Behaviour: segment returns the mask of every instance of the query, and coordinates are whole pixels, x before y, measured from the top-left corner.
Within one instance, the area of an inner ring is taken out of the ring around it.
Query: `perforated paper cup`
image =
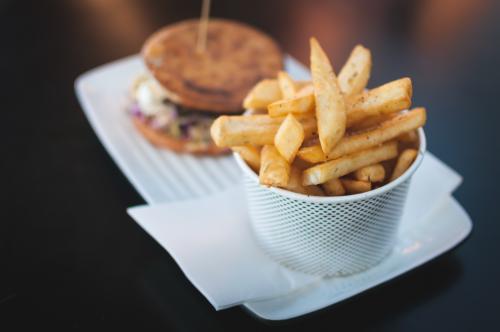
[[[304,195],[277,188],[270,188],[259,184],[258,175],[235,153],[236,160],[244,175],[244,186],[248,202],[251,225],[258,243],[271,258],[289,268],[311,274],[325,276],[349,275],[366,269],[375,265],[388,255],[394,245],[408,190],[412,176],[421,163],[426,147],[426,142],[423,130],[419,129],[420,148],[418,156],[409,169],[397,179],[379,188],[365,193],[336,197],[321,197]]]

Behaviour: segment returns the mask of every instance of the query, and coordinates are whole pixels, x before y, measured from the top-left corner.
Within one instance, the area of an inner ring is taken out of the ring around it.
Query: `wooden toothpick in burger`
[[[210,12],[210,0],[203,0],[199,27],[198,32],[198,37],[197,41],[196,50],[198,53],[202,53],[205,51],[206,47],[207,34],[208,28],[208,24]]]

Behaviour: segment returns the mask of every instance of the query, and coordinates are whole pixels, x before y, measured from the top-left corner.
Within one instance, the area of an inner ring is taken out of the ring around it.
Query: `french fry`
[[[303,89],[307,87],[312,87],[312,82],[309,80],[296,80],[298,81],[294,81],[295,85],[295,86],[297,93],[301,91]]]
[[[290,113],[281,124],[274,138],[274,144],[277,149],[280,153],[287,161],[288,163],[292,163],[304,139],[304,130],[300,122]]]
[[[302,180],[302,184],[305,185],[321,184],[326,182],[331,179],[338,178],[354,171],[360,168],[386,160],[391,159],[396,157],[398,152],[396,142],[390,142],[379,146],[373,147],[369,149],[361,151],[333,160],[320,164],[304,170]]]
[[[300,148],[297,153],[297,157],[310,163],[318,163],[337,158],[358,151],[366,149],[390,140],[394,138],[400,139],[402,135],[408,132],[416,132],[413,130],[424,125],[426,120],[426,111],[422,108],[418,108],[411,111],[397,115],[392,114],[388,115],[384,115],[381,117],[388,117],[388,120],[379,124],[379,126],[371,130],[358,133],[344,137],[333,150],[329,156],[325,156],[319,144]]]
[[[411,106],[412,85],[410,78],[402,78],[363,93],[353,96],[346,105],[346,121],[347,127],[356,130],[367,128],[385,118],[389,119],[391,114],[407,109]],[[314,93],[314,86],[306,86],[297,92],[296,96],[305,96]]]
[[[396,163],[398,158],[394,158],[394,159],[387,160],[380,163],[384,168],[386,176],[385,182],[389,182],[389,179],[393,172]],[[400,151],[399,144],[398,145],[398,151]]]
[[[293,164],[295,166],[302,170],[306,169],[314,165],[310,163],[301,159],[297,158],[295,158]]]
[[[319,139],[317,135],[312,135],[312,136],[305,139],[302,146],[305,147],[316,145],[320,144],[319,143]]]
[[[326,157],[320,145],[315,145],[311,146],[305,147],[299,149],[297,153],[297,157],[303,160],[313,164],[317,163],[324,162],[326,161]]]
[[[424,125],[426,121],[426,110],[423,108],[417,108],[410,111],[398,115],[389,120],[382,123],[374,129],[343,137],[330,154],[326,156],[326,160],[331,160],[359,151],[369,148],[393,139],[406,132],[414,130]],[[305,153],[299,151],[299,157]],[[312,146],[309,150],[313,150]]]
[[[238,146],[232,147],[232,150],[237,153],[243,158],[252,169],[258,173],[260,168],[260,149],[254,146],[250,145],[246,145],[242,146]]]
[[[211,127],[211,134],[212,138],[216,144],[221,147],[229,147],[247,145],[247,144],[257,146],[274,144],[274,137],[285,117],[273,118],[267,115],[249,115],[247,116],[221,116],[215,120]],[[307,138],[313,135],[316,131],[316,119],[309,117],[296,116],[297,120],[301,123],[304,130],[304,137]]]
[[[315,185],[312,185],[308,186],[304,186],[304,187],[306,191],[306,195],[313,196],[325,196],[325,193],[320,186]],[[300,176],[299,181],[300,183],[301,179],[301,176]]]
[[[392,181],[396,179],[404,173],[410,166],[416,158],[419,152],[415,149],[405,149],[400,155],[398,159],[392,175],[390,179],[390,181]]]
[[[303,186],[301,182],[301,178],[302,172],[299,168],[292,166],[291,168],[290,177],[287,185],[282,188],[289,190],[293,192],[299,193],[312,196],[323,196],[325,195],[322,189],[318,186],[313,185],[311,186]]]
[[[412,81],[408,78],[403,78],[388,83],[353,97],[348,106],[347,111],[347,126],[349,127],[368,117],[383,114],[392,113],[407,109],[411,106],[412,88]]]
[[[356,194],[366,192],[371,190],[371,183],[372,182],[347,179],[340,179],[341,182],[347,193],[352,194]]]
[[[363,150],[377,145],[395,138],[401,134],[418,128],[424,125],[426,120],[426,110],[423,108],[416,108],[415,110],[400,114],[388,121],[384,122],[374,129],[349,136],[344,137],[341,141],[327,157],[328,160],[335,159],[344,155],[350,154],[354,152]]]
[[[280,71],[275,79],[266,79],[257,83],[246,97],[243,104],[247,111],[244,116],[234,116],[222,115],[213,122],[210,130],[213,141],[220,147],[229,147],[243,159],[259,176],[259,181],[262,185],[278,187],[300,194],[318,196],[336,196],[366,192],[379,187],[401,176],[417,158],[419,141],[417,129],[426,124],[426,108],[417,108],[407,111],[411,105],[412,83],[408,77],[398,79],[370,90],[365,90],[370,77],[372,65],[371,52],[360,44],[355,47],[337,77],[326,54],[316,39],[310,38],[311,81],[294,81],[287,72]]]
[[[303,85],[298,87],[297,91],[296,96],[300,96],[313,95],[314,93],[314,87],[312,83],[311,82],[307,82],[307,83]]]
[[[397,140],[404,143],[412,144],[417,142],[418,140],[418,133],[415,131],[417,130],[413,130],[402,134],[397,137]]]
[[[281,94],[283,99],[289,99],[294,97],[297,91],[296,92],[296,87],[294,82],[287,72],[281,71],[278,74],[278,83],[280,88]]]
[[[307,95],[296,96],[290,99],[283,99],[272,103],[268,105],[268,112],[270,116],[275,117],[285,116],[290,113],[309,113],[312,117],[314,114],[313,112],[315,103],[314,96],[311,94],[305,94]]]
[[[334,179],[329,180],[322,184],[321,186],[325,192],[328,196],[340,196],[345,195],[346,191],[340,180],[338,178],[334,178]]]
[[[349,128],[349,132],[356,132],[363,131],[368,129],[372,129],[377,126],[381,124],[383,122],[391,119],[398,115],[398,113],[387,113],[389,114],[384,114],[371,116],[366,118],[355,124],[350,126]]]
[[[266,109],[268,105],[282,98],[280,87],[277,80],[273,79],[264,79],[255,85],[245,98],[243,102],[243,107],[246,109]]]
[[[361,45],[357,45],[351,53],[347,61],[340,71],[338,77],[338,81],[340,88],[346,99],[348,99],[353,96],[362,92],[365,88],[369,79],[372,65],[371,51]]]
[[[399,150],[402,151],[406,149],[418,149],[419,147],[419,138],[417,130],[413,130],[402,134],[397,137],[396,139],[399,143]]]
[[[289,163],[283,158],[275,147],[271,145],[265,145],[261,151],[261,165],[259,173],[259,182],[264,185],[273,186],[283,187],[287,186],[290,176],[291,168]]]
[[[310,58],[311,64],[311,72],[314,88],[314,92],[316,108],[316,115],[320,144],[324,153],[327,154],[331,151],[344,135],[346,126],[346,108],[343,95],[340,90],[335,74],[328,58],[315,38],[310,38],[311,52]]]
[[[359,169],[354,172],[354,178],[359,181],[369,182],[373,183],[374,182],[382,182],[385,178],[385,171],[384,167],[380,164],[375,164],[367,166],[366,166]]]

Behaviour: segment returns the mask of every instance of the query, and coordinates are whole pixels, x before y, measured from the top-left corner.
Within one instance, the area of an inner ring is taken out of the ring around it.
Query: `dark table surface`
[[[500,111],[497,101],[500,96],[500,10],[495,1],[395,1],[246,1],[214,0],[213,15],[245,21],[262,29],[276,38],[287,52],[308,63],[308,36],[316,35],[330,54],[335,67],[339,67],[354,44],[360,42],[371,48],[375,60],[371,86],[403,76],[412,76],[414,84],[414,104],[428,106],[429,119],[426,129],[430,150],[462,174],[465,181],[454,195],[474,220],[474,230],[466,242],[451,252],[395,280],[313,315],[276,325],[257,320],[239,307],[217,312],[189,282],[169,255],[126,215],[125,208],[144,202],[103,149],[79,107],[73,91],[73,80],[81,73],[94,67],[137,52],[148,35],[163,25],[198,15],[201,1],[129,1],[111,0],[11,1],[0,1],[0,52],[2,115],[0,122],[2,216],[0,223],[0,331],[33,330],[95,331],[124,330],[148,331],[171,330],[302,330],[323,327],[332,330],[493,330],[500,321],[500,269],[497,259],[500,252],[499,174],[500,154]]]

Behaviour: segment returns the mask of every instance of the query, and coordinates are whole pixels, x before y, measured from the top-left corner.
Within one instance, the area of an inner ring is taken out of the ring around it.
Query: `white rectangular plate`
[[[237,182],[240,177],[240,172],[231,156],[219,157],[199,157],[177,154],[151,146],[135,129],[126,110],[131,101],[128,95],[129,87],[136,76],[145,70],[139,56],[133,56],[99,67],[80,76],[75,83],[76,92],[85,114],[102,143],[125,175],[147,203],[151,204],[206,195],[223,189]],[[441,254],[460,243],[470,232],[472,224],[466,213],[454,199],[448,198],[425,221],[417,225],[402,225],[400,238],[394,251],[383,263],[363,273],[343,278],[328,279],[293,294],[275,299],[244,304],[246,308],[263,319],[274,320],[290,319],[329,306],[391,279],[420,265]],[[285,57],[285,68],[295,79],[307,79],[309,75],[307,69],[290,57]]]

